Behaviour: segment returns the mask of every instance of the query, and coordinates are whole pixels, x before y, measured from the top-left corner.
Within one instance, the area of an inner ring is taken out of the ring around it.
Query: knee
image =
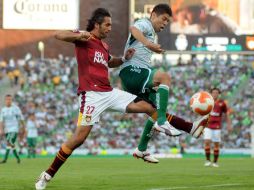
[[[165,72],[162,72],[161,75],[161,81],[169,86],[170,84],[171,79],[169,74]]]
[[[210,147],[210,142],[205,142],[205,147]]]

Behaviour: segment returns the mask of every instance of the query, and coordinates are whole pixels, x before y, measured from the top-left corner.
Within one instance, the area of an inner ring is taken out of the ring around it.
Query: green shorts
[[[149,69],[141,68],[130,65],[121,70],[119,75],[121,79],[122,85],[123,90],[136,95],[144,100],[153,102],[153,104],[155,104],[156,96],[155,98],[156,92],[153,88],[153,79],[154,75],[157,70],[158,69]]]
[[[12,145],[15,145],[18,134],[19,133],[13,132],[9,132],[11,133],[6,133],[5,136],[8,143]]]
[[[28,147],[36,147],[37,142],[37,138],[36,137],[34,138],[28,137],[27,140]]]

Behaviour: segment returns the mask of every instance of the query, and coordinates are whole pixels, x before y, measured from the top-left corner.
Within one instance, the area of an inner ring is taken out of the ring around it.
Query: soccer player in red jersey
[[[156,109],[150,104],[134,95],[127,92],[112,88],[108,78],[108,67],[117,67],[123,64],[124,59],[129,60],[136,50],[130,49],[125,53],[124,58],[117,58],[110,55],[108,45],[101,40],[106,38],[111,30],[111,15],[106,9],[98,8],[93,13],[88,22],[87,31],[60,31],[56,32],[55,37],[56,39],[76,44],[75,45],[76,58],[78,63],[78,74],[79,84],[78,91],[80,108],[79,109],[79,115],[76,129],[72,137],[65,142],[61,147],[52,163],[46,171],[42,172],[38,180],[35,185],[36,189],[45,189],[47,184],[54,176],[59,169],[65,162],[67,158],[71,155],[74,150],[84,143],[92,128],[94,123],[97,123],[102,112],[108,109],[124,112],[133,113],[145,113],[151,116],[156,113]]]
[[[215,102],[214,107],[210,115],[210,117],[207,128],[204,129],[204,144],[206,159],[205,166],[208,166],[219,167],[218,163],[217,165],[219,154],[220,145],[221,139],[221,129],[222,117],[224,113],[226,115],[227,123],[227,128],[229,132],[232,130],[230,117],[229,115],[230,113],[228,109],[227,103],[223,100],[219,98],[219,96],[221,92],[219,88],[214,88],[212,89],[211,90],[211,94],[213,97]],[[214,154],[214,158],[213,163],[211,162],[210,157],[210,153],[212,141],[214,144],[213,150]]]

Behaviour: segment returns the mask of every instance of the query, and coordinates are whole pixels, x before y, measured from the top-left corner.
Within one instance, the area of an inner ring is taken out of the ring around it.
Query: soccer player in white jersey
[[[135,157],[141,158],[146,161],[153,163],[158,163],[158,160],[152,158],[148,152],[146,151],[148,142],[153,134],[151,132],[154,125],[156,130],[164,133],[170,136],[178,136],[182,133],[178,129],[182,130],[197,138],[198,138],[207,124],[208,120],[208,116],[203,117],[193,123],[185,121],[183,119],[173,115],[166,114],[168,104],[170,80],[170,76],[166,72],[152,68],[151,61],[151,57],[153,53],[163,53],[164,51],[159,44],[155,43],[156,34],[164,29],[168,24],[172,15],[172,11],[168,4],[159,4],[154,7],[149,18],[138,19],[130,29],[130,34],[126,43],[125,51],[130,48],[135,49],[135,53],[131,59],[125,61],[123,65],[121,65],[121,70],[119,75],[121,79],[123,89],[126,91],[136,95],[141,98],[148,101],[157,108],[157,115],[150,117],[147,121],[138,147],[135,151],[133,155]]]
[[[0,118],[0,136],[4,135],[5,133],[6,141],[7,141],[6,152],[4,158],[0,163],[6,163],[7,161],[10,150],[13,150],[13,153],[17,160],[17,163],[20,163],[20,159],[18,153],[16,149],[16,142],[18,135],[19,131],[21,131],[21,135],[23,133],[24,129],[24,120],[23,116],[19,107],[12,103],[12,96],[8,94],[8,95],[5,96],[5,105],[6,106],[1,109]]]
[[[26,128],[28,151],[28,158],[35,158],[36,156],[36,147],[38,134],[38,130],[39,126],[37,122],[36,123],[36,118],[34,113],[33,112],[29,114],[29,119],[28,117]]]

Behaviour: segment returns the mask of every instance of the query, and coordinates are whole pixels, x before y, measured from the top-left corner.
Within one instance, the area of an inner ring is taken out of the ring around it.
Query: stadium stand
[[[76,126],[77,108],[78,110],[76,90],[77,86],[76,75],[76,62],[74,58],[60,56],[56,59],[34,60],[35,59],[13,61],[9,61],[4,67],[1,67],[1,75],[4,81],[9,76],[10,85],[19,86],[16,90],[15,99],[17,104],[21,107],[26,118],[30,112],[35,112],[37,120],[40,124],[39,133],[38,153],[44,150],[54,153],[54,147],[60,147],[64,140],[69,137]],[[223,92],[223,97],[227,99],[231,108],[232,116],[233,131],[230,135],[223,131],[223,147],[228,148],[250,148],[251,138],[250,133],[250,127],[253,123],[254,113],[254,91],[253,87],[254,83],[254,76],[251,61],[239,59],[235,60],[211,59],[205,59],[201,61],[194,58],[187,64],[178,63],[177,65],[166,68],[172,77],[171,94],[169,101],[168,110],[172,113],[179,115],[188,120],[194,120],[195,116],[189,107],[189,101],[191,96],[196,92],[200,90],[208,90],[213,86],[219,86]],[[97,154],[99,149],[132,149],[137,146],[142,130],[145,119],[142,114],[120,115],[118,113],[108,112],[103,115],[99,124],[95,126],[90,136],[82,147],[88,150],[89,154]],[[202,139],[197,140],[186,134],[179,138],[169,138],[156,133],[149,145],[152,152],[159,152],[167,150],[171,147],[178,146],[184,144],[184,148],[202,148]],[[115,87],[120,87],[120,83],[118,75],[118,70],[111,70],[111,81]],[[18,78],[12,78],[13,72],[18,70]],[[155,65],[162,66],[160,62],[156,62]],[[25,141],[21,143],[21,150],[25,143]]]

